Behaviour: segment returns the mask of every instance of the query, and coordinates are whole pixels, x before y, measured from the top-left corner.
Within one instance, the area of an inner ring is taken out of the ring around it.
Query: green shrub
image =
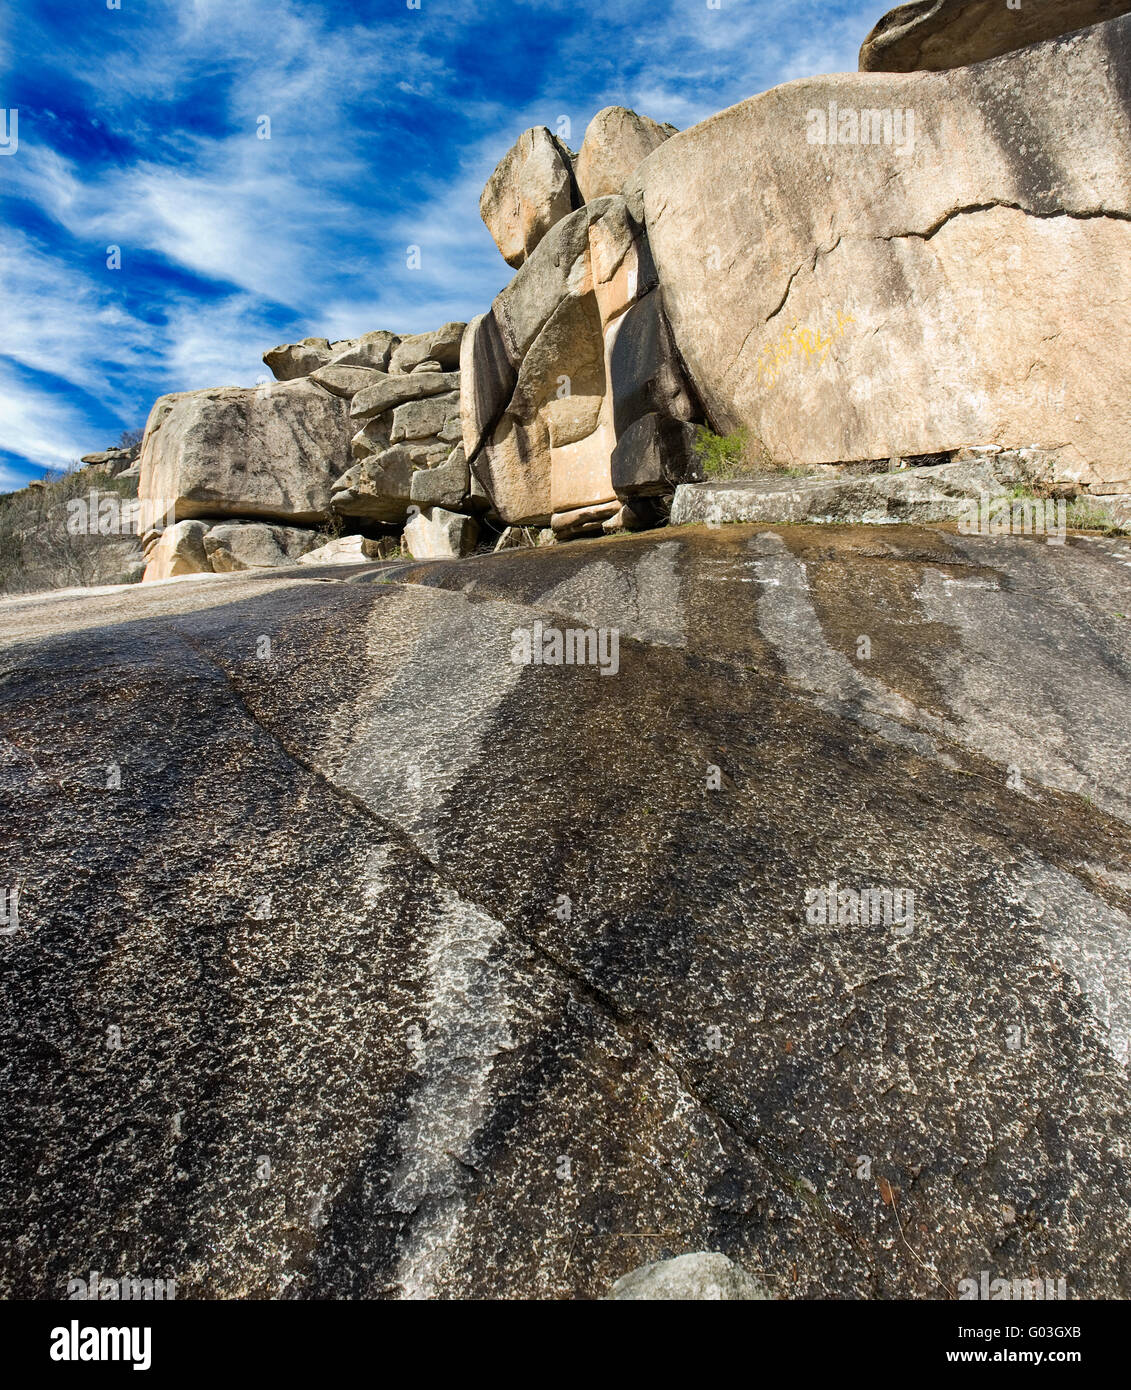
[[[1098,531],[1108,535],[1118,535],[1122,533],[1109,509],[1099,499],[1087,497],[1078,497],[1069,503],[1067,510],[1067,525],[1068,529]]]
[[[770,474],[778,476],[809,476],[813,470],[804,467],[796,468],[784,467],[776,464],[761,441],[743,427],[723,437],[701,425],[697,430],[695,445],[696,458],[706,478],[713,481],[737,480]]]
[[[748,460],[749,434],[745,428],[741,428],[728,435],[721,436],[702,426],[697,431],[695,442],[696,457],[706,477],[715,481],[739,478],[751,471]]]

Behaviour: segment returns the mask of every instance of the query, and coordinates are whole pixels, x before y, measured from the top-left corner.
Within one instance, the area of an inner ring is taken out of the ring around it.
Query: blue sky
[[[116,440],[123,429],[143,424],[152,401],[163,392],[262,380],[264,349],[305,336],[351,337],[378,327],[412,333],[481,312],[511,275],[478,217],[478,194],[496,162],[524,127],[569,119],[574,150],[597,109],[620,103],[682,128],[781,81],[855,68],[859,43],[887,6],[880,0],[722,0],[718,10],[701,0],[418,0],[250,0],[8,0],[0,14],[0,140],[7,111],[18,110],[18,148],[0,159],[0,491]],[[409,245],[421,247],[421,269],[405,265]],[[120,247],[121,268],[107,268],[110,246]],[[256,136],[262,116],[270,117],[270,140]]]

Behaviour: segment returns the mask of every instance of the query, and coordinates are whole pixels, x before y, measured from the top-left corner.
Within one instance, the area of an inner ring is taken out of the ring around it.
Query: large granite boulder
[[[281,345],[265,352],[262,359],[278,381],[290,381],[306,376],[315,370],[328,364],[334,356],[329,340],[322,338],[307,338],[298,343]]]
[[[613,400],[613,420],[618,438],[640,417],[654,412],[679,421],[690,421],[698,416],[698,405],[685,380],[662,305],[661,293],[654,291],[645,295],[626,311],[610,346],[609,359],[610,387]]]
[[[147,582],[193,574],[211,572],[212,566],[205,545],[205,537],[209,529],[208,523],[200,520],[188,520],[171,525],[152,538],[152,543],[146,546],[146,566],[144,578]]]
[[[470,460],[477,455],[485,439],[492,433],[511,397],[516,383],[516,371],[507,352],[494,313],[489,311],[472,319],[463,338],[461,348],[460,382],[462,436],[466,456]]]
[[[631,216],[626,201],[618,196],[596,199],[560,221],[548,234],[532,256],[495,299],[492,309],[507,357],[517,370],[540,331],[564,300],[602,292],[621,297],[618,305],[610,300],[605,319],[611,319],[651,283],[650,269],[644,265],[641,229]],[[593,250],[600,246],[601,269],[594,273]],[[630,294],[627,287],[631,271],[636,271]]]
[[[486,183],[480,199],[480,214],[505,260],[513,267],[520,267],[548,231],[572,210],[575,204],[575,190],[570,153],[545,126],[526,130],[503,157]]]
[[[777,461],[791,466],[939,453],[969,445],[1064,447],[1066,479],[1102,492],[1131,490],[1129,362],[1131,358],[1131,143],[1127,138],[1127,91],[1131,76],[1131,18],[1120,18],[1073,36],[948,73],[852,74],[790,83],[754,98],[662,143],[633,178],[676,344],[715,427],[722,433],[744,425]]]
[[[400,342],[398,335],[382,330],[376,330],[363,335],[348,346],[335,351],[330,364],[346,367],[361,367],[384,371],[388,365],[390,355]]]
[[[392,412],[404,403],[458,390],[461,381],[457,372],[420,372],[401,375],[375,374],[373,380],[353,397],[350,410],[351,419],[357,422],[367,422]]]
[[[414,466],[413,456],[409,448],[401,444],[370,455],[348,469],[334,484],[332,506],[338,514],[389,524],[401,524],[408,515]]]
[[[944,70],[979,62],[1119,16],[1131,10],[1131,0],[1021,0],[1009,5],[1005,0],[920,0],[894,8],[877,22],[862,46],[859,65],[862,71],[908,72],[915,70]]]
[[[393,409],[390,436],[391,442],[416,441],[450,437],[452,442],[460,437],[460,409],[458,391],[406,402]]]
[[[611,460],[611,475],[614,488],[618,498],[654,497],[674,492],[678,485],[691,482],[700,476],[696,447],[697,427],[669,415],[653,412],[641,416],[619,435]]]
[[[313,524],[327,518],[332,483],[350,466],[349,402],[326,391],[307,378],[246,389],[230,387],[161,396],[151,411],[142,448],[140,491],[141,499],[175,504],[178,520],[227,515]]]
[[[212,571],[216,573],[276,568],[297,564],[303,555],[326,544],[326,536],[310,529],[269,525],[262,523],[241,521],[221,524],[210,528],[202,539]]]
[[[618,193],[642,160],[676,131],[672,125],[661,125],[650,118],[620,106],[611,106],[599,111],[590,122],[574,164],[575,177],[582,200],[586,202],[602,196]]]
[[[376,368],[357,366],[347,366],[335,363],[331,363],[323,367],[318,368],[309,374],[312,381],[333,394],[351,400],[358,394],[380,381],[386,379],[383,372]]]
[[[475,547],[479,529],[478,522],[472,517],[453,512],[439,506],[415,509],[404,529],[404,542],[414,559],[457,559],[470,553]]]
[[[446,371],[458,369],[460,360],[460,350],[462,338],[467,325],[462,322],[448,322],[435,331],[403,337],[389,358],[389,370],[393,373],[410,373],[419,369],[427,363]]]
[[[926,528],[694,528],[444,561],[342,570],[216,574],[207,582],[5,602],[0,637],[0,830],[7,884],[22,884],[18,932],[1,938],[0,1297],[59,1300],[77,1271],[175,1277],[180,1298],[599,1298],[640,1264],[714,1251],[785,1299],[953,1299],[962,1279],[1049,1277],[1074,1299],[1131,1297],[1128,1042],[1131,1035],[1131,699],[1131,574],[1113,541],[964,536]],[[523,638],[547,652],[572,628],[588,661],[526,664]]]
[[[505,414],[481,451],[471,463],[471,469],[486,491],[496,512],[506,525],[548,525],[552,514],[549,431],[544,421],[538,417],[528,426]]]
[[[332,368],[358,368],[383,371],[387,368],[391,354],[401,341],[398,336],[384,330],[375,330],[355,339],[332,342],[324,338],[307,338],[298,343],[279,346],[264,353],[263,360],[271,369],[277,380],[293,380]],[[341,381],[349,380],[339,374],[330,379]]]
[[[541,411],[545,411],[555,401],[600,400],[606,393],[602,322],[596,298],[590,293],[564,296],[544,324],[522,358],[507,412],[527,424]]]
[[[430,468],[420,468],[413,473],[410,485],[411,501],[421,507],[435,506],[451,510],[461,510],[467,502],[470,488],[470,474],[463,447],[459,444],[443,463]]]

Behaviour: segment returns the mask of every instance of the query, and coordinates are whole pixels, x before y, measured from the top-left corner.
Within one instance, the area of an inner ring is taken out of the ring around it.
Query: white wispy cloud
[[[16,453],[38,460],[42,468],[66,468],[82,454],[91,451],[86,418],[83,412],[55,393],[22,381],[13,371],[10,363],[0,357],[0,444]],[[18,475],[0,465],[0,488],[10,489],[21,484]]]
[[[136,369],[145,367],[152,348],[152,330],[101,298],[96,281],[83,271],[40,248],[23,233],[9,231],[0,243],[0,317],[6,326],[2,346],[7,358],[37,372],[56,376],[69,386],[106,399],[113,406],[113,390],[107,384],[106,366],[113,363]],[[13,447],[7,438],[0,434],[0,443]]]

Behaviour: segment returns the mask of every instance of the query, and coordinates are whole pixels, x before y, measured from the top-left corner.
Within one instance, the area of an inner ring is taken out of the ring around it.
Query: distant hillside
[[[130,583],[140,580],[142,572],[141,538],[124,526],[120,504],[137,498],[137,475],[132,469],[114,478],[101,467],[87,467],[0,497],[0,594],[28,593],[78,586]]]

